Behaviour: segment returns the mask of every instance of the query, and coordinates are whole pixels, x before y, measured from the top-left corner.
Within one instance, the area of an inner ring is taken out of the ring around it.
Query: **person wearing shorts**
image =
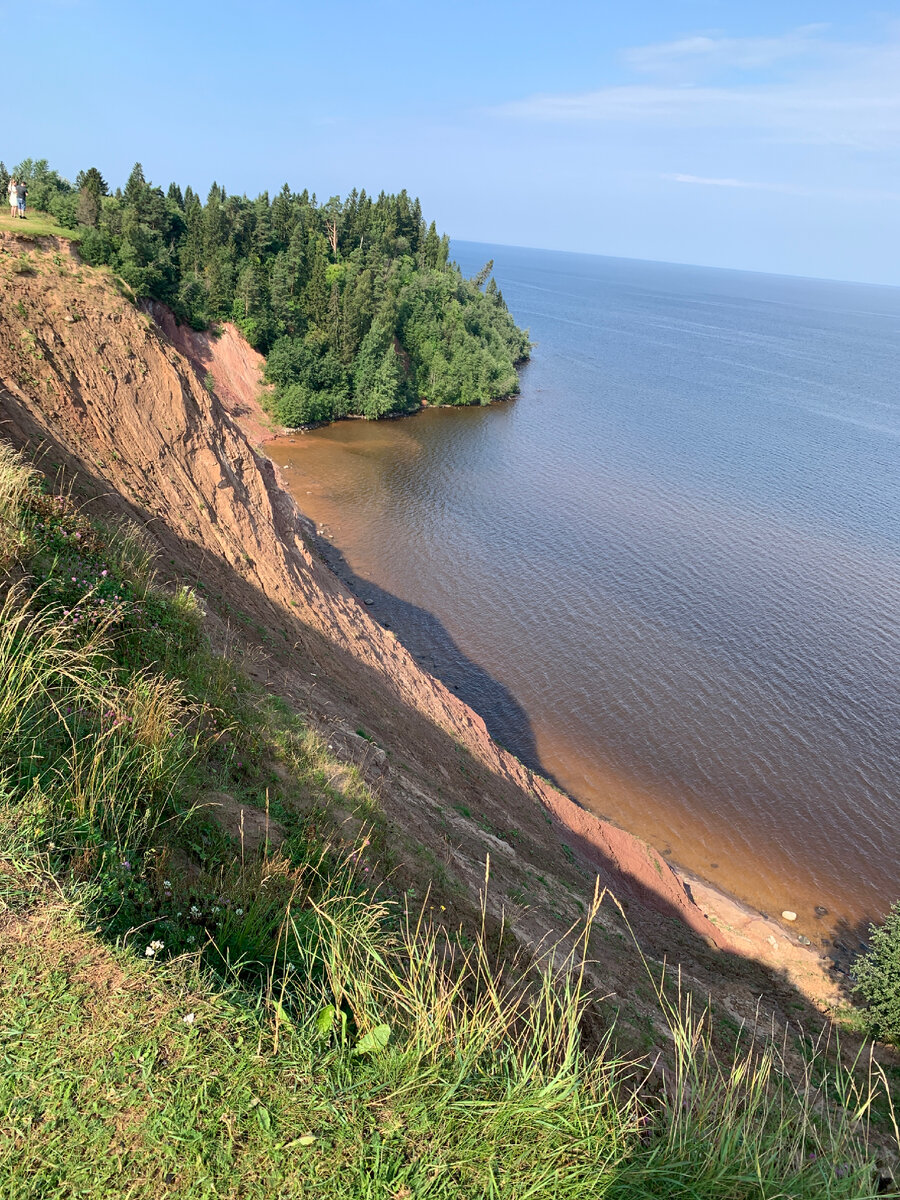
[[[17,205],[19,218],[26,219],[25,217],[27,190],[25,182],[19,182],[16,189],[17,195]]]
[[[15,178],[11,178],[8,185],[8,199],[10,207],[10,215],[13,219],[18,215],[18,206],[17,183]]]

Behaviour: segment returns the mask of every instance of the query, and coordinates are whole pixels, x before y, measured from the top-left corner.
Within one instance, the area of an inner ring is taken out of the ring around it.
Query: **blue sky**
[[[414,191],[443,230],[458,238],[788,273],[900,284],[900,3],[871,8],[843,3],[691,0],[573,3],[569,0],[414,4],[406,0],[333,0],[328,4],[118,0],[0,0],[0,41],[22,87],[22,103],[4,108],[0,156],[10,165],[27,155],[45,158],[70,178],[82,167],[98,165],[112,184],[123,183],[136,158],[154,183],[187,182],[204,193],[214,178],[238,193],[308,186],[322,198],[357,187]]]

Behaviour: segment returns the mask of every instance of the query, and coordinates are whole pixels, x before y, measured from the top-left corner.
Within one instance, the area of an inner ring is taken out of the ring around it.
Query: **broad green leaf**
[[[316,1016],[315,1024],[317,1033],[324,1036],[331,1032],[334,1026],[335,1016],[335,1009],[334,1005],[327,1005]]]
[[[385,1023],[378,1026],[363,1036],[356,1045],[354,1053],[359,1055],[377,1052],[385,1048],[391,1035],[391,1027]]]

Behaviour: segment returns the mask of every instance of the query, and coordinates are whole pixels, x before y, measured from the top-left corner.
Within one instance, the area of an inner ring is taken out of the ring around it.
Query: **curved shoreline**
[[[611,867],[623,881],[623,888],[659,911],[673,911],[711,946],[758,962],[784,976],[823,1011],[841,1004],[838,974],[828,959],[813,947],[802,945],[782,924],[756,910],[713,883],[671,863],[637,835],[595,815],[556,786],[542,779],[491,738],[481,716],[417,663],[414,670],[426,677],[442,712],[454,711],[454,725],[461,725],[474,739],[474,748],[481,760],[522,789],[536,795],[553,820],[561,840],[575,841],[582,857],[606,876]],[[252,444],[261,446],[277,437],[258,400],[262,359],[228,324],[218,339],[176,324],[164,306],[153,305],[149,312],[169,340],[189,359],[201,381],[208,370],[215,380],[217,399]],[[346,591],[360,611],[359,619],[387,637],[387,630],[374,619],[363,601],[326,563],[314,524],[306,518],[307,536],[318,545],[320,561],[338,589]],[[273,484],[299,508],[281,471],[270,460]]]
[[[686,902],[677,905],[682,920],[717,948],[759,962],[773,972],[779,972],[822,1011],[831,1011],[842,1004],[839,976],[848,972],[812,945],[803,945],[785,924],[753,907],[728,891],[664,856],[647,841],[609,818],[599,817],[555,782],[551,782],[522,763],[514,753],[497,743],[485,728],[485,732],[498,756],[513,763],[558,822],[558,831],[581,840],[580,852],[602,870],[612,860],[623,876],[632,875],[644,892],[643,899],[654,905],[654,887],[642,867],[648,865],[663,878],[672,874]],[[312,539],[328,570],[338,578],[327,558],[332,544],[319,533],[311,519]],[[297,503],[280,469],[274,463],[277,482]],[[339,579],[363,608],[367,602],[347,580]],[[670,889],[662,887],[658,898],[663,903],[671,903]],[[474,715],[483,726],[483,717],[459,698],[452,697]],[[367,618],[378,623],[366,607]]]

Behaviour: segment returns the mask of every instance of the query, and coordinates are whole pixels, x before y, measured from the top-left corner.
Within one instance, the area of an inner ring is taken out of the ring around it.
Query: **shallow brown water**
[[[594,810],[643,836],[685,866],[767,912],[795,909],[811,938],[880,917],[900,892],[900,715],[898,711],[900,563],[900,411],[896,397],[900,291],[536,252],[462,246],[455,251],[472,271],[491,253],[511,309],[539,342],[517,401],[481,410],[430,410],[412,419],[381,423],[348,422],[267,445],[302,508],[330,533],[337,567],[425,665],[480,711],[498,739]]]

